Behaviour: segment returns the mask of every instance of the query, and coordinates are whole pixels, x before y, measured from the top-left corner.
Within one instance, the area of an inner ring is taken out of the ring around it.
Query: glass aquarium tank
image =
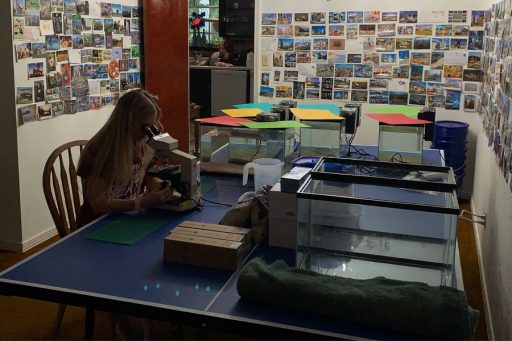
[[[326,121],[312,120],[301,120],[301,122],[309,126],[309,128],[301,128],[300,133],[300,156],[326,156],[337,157],[346,156],[348,152],[348,143],[345,132],[345,120]]]
[[[244,127],[233,127],[223,126],[201,123],[199,128],[200,134],[200,165],[201,171],[237,174],[243,174],[243,166],[247,163],[259,158],[274,158],[283,161],[285,165],[284,170],[286,173],[290,168],[291,162],[296,158],[297,154],[295,146],[295,132],[294,128],[279,129],[252,129]]]
[[[425,282],[430,285],[452,285],[455,256],[456,233],[459,210],[455,189],[456,185],[452,168],[444,167],[337,158],[322,158],[312,171],[309,179],[302,185],[297,194],[298,200],[296,266],[324,274],[359,279],[367,279],[379,276],[400,280]]]
[[[378,156],[380,161],[395,161],[419,164],[421,164],[422,160],[424,125],[391,125],[380,123],[379,128]]]

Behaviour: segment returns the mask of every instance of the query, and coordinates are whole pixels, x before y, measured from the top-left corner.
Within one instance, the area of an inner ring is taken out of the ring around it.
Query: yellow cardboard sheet
[[[228,115],[229,116],[237,118],[248,117],[254,117],[258,114],[264,111],[258,108],[241,108],[239,109],[222,109],[221,111]]]
[[[289,109],[295,116],[301,120],[307,121],[324,120],[324,121],[329,120],[341,120],[345,118],[334,114],[330,110],[314,109],[292,108]]]

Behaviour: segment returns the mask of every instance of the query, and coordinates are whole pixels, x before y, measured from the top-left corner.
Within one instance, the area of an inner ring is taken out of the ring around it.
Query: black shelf
[[[220,0],[219,5],[219,35],[223,37],[236,38],[254,38],[254,0]]]

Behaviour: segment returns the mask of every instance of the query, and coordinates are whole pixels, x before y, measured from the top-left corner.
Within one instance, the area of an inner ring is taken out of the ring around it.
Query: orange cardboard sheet
[[[330,110],[314,109],[292,108],[289,108],[293,115],[301,120],[312,121],[321,120],[326,121],[330,121],[337,120],[335,121],[343,120],[344,118],[334,114]]]
[[[260,110],[262,109],[254,108],[242,108],[240,109],[222,109],[221,111],[229,116],[234,117],[240,118],[241,117],[254,117],[258,114],[264,111]]]

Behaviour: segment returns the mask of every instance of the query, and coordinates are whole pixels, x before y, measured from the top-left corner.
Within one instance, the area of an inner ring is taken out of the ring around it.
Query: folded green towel
[[[326,315],[340,319],[419,335],[430,338],[441,339],[472,339],[479,317],[479,311],[468,306],[465,293],[450,287],[434,287],[423,283],[394,280],[381,277],[365,280],[360,280],[324,275],[314,272],[290,267],[282,260],[269,265],[256,257],[242,269],[237,284],[237,290],[241,297]]]

